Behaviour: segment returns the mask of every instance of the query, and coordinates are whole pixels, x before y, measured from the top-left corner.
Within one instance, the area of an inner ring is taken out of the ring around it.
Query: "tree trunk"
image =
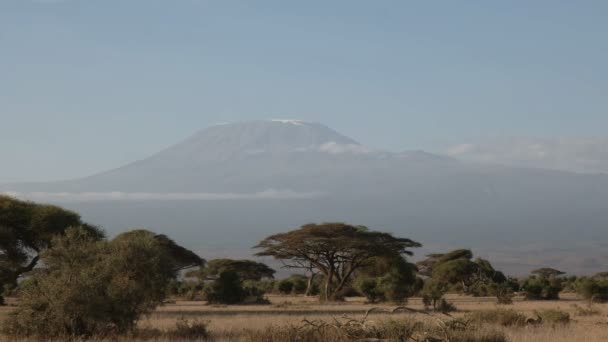
[[[324,301],[329,301],[330,296],[330,292],[331,282],[332,282],[334,273],[333,274],[333,269],[330,269],[327,275],[327,279],[325,281],[324,297]]]
[[[311,294],[314,283],[314,279],[316,275],[317,274],[313,272],[309,278],[308,280],[307,287],[305,294],[305,296],[310,296]]]

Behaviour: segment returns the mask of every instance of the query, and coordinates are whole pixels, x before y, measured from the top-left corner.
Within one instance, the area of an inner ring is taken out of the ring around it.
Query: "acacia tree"
[[[119,243],[124,240],[129,241],[137,238],[142,239],[146,238],[154,240],[158,247],[162,249],[167,257],[172,261],[172,272],[176,274],[181,271],[205,265],[206,261],[197,254],[192,251],[181,246],[164,234],[156,234],[147,230],[139,229],[141,230],[133,230],[119,235],[114,239],[114,243]]]
[[[36,204],[31,202],[22,201],[6,196],[0,196],[0,291],[5,285],[14,286],[22,275],[33,270],[38,263],[42,251],[50,247],[53,237],[63,234],[68,227],[80,227],[88,232],[94,239],[101,239],[104,235],[100,229],[83,222],[78,214],[53,205]]]
[[[221,273],[226,272],[235,272],[242,281],[248,280],[255,281],[259,281],[263,278],[273,279],[275,272],[273,269],[262,263],[250,260],[218,259],[212,259],[205,266],[199,270],[189,273],[188,276],[197,276],[201,281],[218,279]]]
[[[271,256],[282,261],[286,267],[293,268],[308,269],[312,266],[325,276],[325,281],[322,299],[326,300],[335,299],[338,294],[351,279],[356,271],[368,265],[376,257],[395,255],[413,255],[409,248],[422,246],[418,242],[405,238],[398,238],[388,233],[373,231],[363,226],[355,226],[342,223],[323,223],[321,224],[308,224],[289,232],[272,235],[266,238],[253,248],[263,249],[255,255],[262,256]]]
[[[564,272],[551,268],[541,268],[531,271],[532,275],[524,280],[521,286],[525,294],[526,299],[537,300],[552,300],[559,299],[559,293],[563,288],[561,275],[565,274]]]
[[[421,275],[429,277],[422,294],[427,298],[427,302],[436,304],[443,294],[455,285],[461,288],[462,292],[476,296],[487,295],[491,294],[496,295],[500,303],[509,303],[512,291],[507,286],[507,278],[502,272],[495,270],[489,261],[481,258],[477,258],[473,261],[473,254],[470,250],[464,249],[459,249],[443,254],[434,254],[428,255],[426,259],[417,263]]]

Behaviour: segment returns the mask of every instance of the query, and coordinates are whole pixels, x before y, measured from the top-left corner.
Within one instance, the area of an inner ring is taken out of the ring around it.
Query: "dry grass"
[[[229,341],[242,340],[245,332],[260,331],[273,327],[296,326],[301,325],[304,319],[311,321],[331,321],[344,315],[358,319],[362,318],[367,310],[372,307],[389,310],[395,305],[367,305],[362,298],[352,298],[343,303],[321,304],[314,298],[291,296],[270,296],[271,305],[208,306],[200,302],[179,301],[161,307],[139,323],[140,328],[147,331],[169,331],[175,328],[176,322],[182,318],[209,322],[208,329],[215,341]],[[558,310],[569,314],[573,319],[570,324],[564,326],[547,324],[538,327],[524,326],[503,326],[491,324],[490,328],[502,331],[506,336],[508,341],[527,342],[570,342],[574,341],[601,342],[608,341],[608,304],[593,306],[593,314],[581,314],[580,308],[589,306],[572,295],[566,295],[561,301],[522,301],[516,298],[513,305],[503,306],[497,305],[494,298],[474,298],[458,296],[448,296],[448,300],[456,304],[459,312],[453,313],[453,317],[466,319],[476,312],[485,311],[489,312],[498,309],[508,309],[530,318],[536,317],[536,313],[548,310]],[[403,312],[392,314],[379,310],[370,314],[367,320],[371,322],[380,322],[394,320],[414,320],[429,324],[436,324],[437,318],[448,319],[436,313],[432,316],[419,313]],[[420,311],[424,308],[420,300],[412,298],[406,306]],[[11,307],[0,307],[0,321],[9,311]],[[146,339],[161,341],[167,339],[151,333]],[[176,341],[180,339],[170,339]]]

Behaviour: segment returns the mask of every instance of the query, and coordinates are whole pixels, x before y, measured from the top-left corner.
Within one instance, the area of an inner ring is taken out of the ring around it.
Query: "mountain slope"
[[[84,214],[85,218],[103,225],[111,232],[142,226],[170,234],[189,247],[203,249],[216,246],[244,251],[268,234],[296,227],[306,222],[347,221],[393,232],[438,248],[469,247],[494,260],[509,272],[522,272],[534,267],[547,265],[580,272],[600,271],[608,260],[608,256],[596,251],[606,247],[598,244],[608,240],[608,176],[588,175],[537,169],[514,168],[465,162],[419,151],[393,153],[371,149],[322,125],[290,120],[258,121],[220,125],[207,128],[178,144],[145,159],[120,168],[81,179],[62,182],[0,186],[0,191],[18,191],[22,197],[64,204]]]

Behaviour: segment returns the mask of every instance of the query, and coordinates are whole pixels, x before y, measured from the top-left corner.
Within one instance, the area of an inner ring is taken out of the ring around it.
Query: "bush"
[[[494,324],[507,327],[515,326],[521,327],[526,325],[526,316],[513,310],[499,309],[494,310],[490,310],[476,311],[470,313],[466,315],[466,318],[479,325],[484,324]]]
[[[20,299],[18,308],[10,316],[3,326],[4,332],[12,336],[75,337],[96,335],[100,336],[125,333],[133,330],[140,316],[151,311],[162,302],[166,295],[168,284],[174,275],[172,259],[151,233],[141,233],[119,236],[110,242],[93,238],[89,232],[81,228],[71,228],[66,231],[65,236],[53,239],[53,247],[42,253],[41,259],[46,268],[40,270],[19,285]]]
[[[295,294],[303,294],[306,292],[308,285],[308,279],[305,275],[295,274],[297,275],[293,275],[288,278],[293,284],[292,293]]]
[[[280,281],[279,281],[277,285],[277,290],[282,294],[291,294],[293,290],[294,286],[294,283],[289,279],[284,279]]]
[[[362,278],[357,281],[356,287],[362,295],[365,296],[370,303],[374,303],[379,300],[383,299],[383,294],[378,287],[378,283],[377,279],[373,278]]]
[[[205,298],[209,304],[235,304],[242,303],[248,296],[247,291],[243,288],[242,283],[237,273],[233,271],[225,271],[220,274],[218,279],[204,287],[204,294]]]
[[[432,306],[436,309],[439,301],[440,301],[447,290],[446,285],[442,283],[431,278],[425,282],[420,294],[421,294],[423,302],[425,306]]]
[[[608,281],[604,280],[584,279],[577,286],[577,290],[580,295],[586,300],[591,302],[602,303],[608,302]]]
[[[561,283],[559,279],[555,278],[549,278],[537,276],[533,276],[525,280],[522,286],[526,299],[531,300],[555,300],[559,299],[559,294],[562,289]]]

